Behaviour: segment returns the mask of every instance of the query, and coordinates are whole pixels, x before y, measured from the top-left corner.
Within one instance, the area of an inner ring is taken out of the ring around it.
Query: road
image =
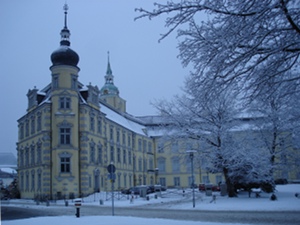
[[[201,221],[225,223],[235,223],[239,224],[243,223],[252,224],[258,224],[291,225],[300,224],[300,212],[265,212],[222,211],[210,211],[188,210],[180,210],[145,207],[139,207],[115,207],[114,212],[115,216],[128,216],[148,218],[159,218],[179,220]],[[74,206],[52,206],[46,207],[44,206],[39,208],[21,205],[19,206],[8,206],[2,205],[1,210],[1,220],[7,220],[18,219],[42,216],[57,216],[66,215],[75,216],[75,210]],[[79,216],[105,215],[112,215],[112,211],[111,207],[105,206],[82,206]]]

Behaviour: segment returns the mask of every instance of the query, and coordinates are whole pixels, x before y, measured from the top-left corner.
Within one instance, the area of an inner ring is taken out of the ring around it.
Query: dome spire
[[[101,96],[106,95],[117,96],[119,95],[119,91],[117,87],[114,84],[114,76],[113,76],[110,64],[109,50],[107,53],[108,55],[108,60],[106,73],[105,78],[105,83],[101,90],[100,89],[100,94]]]
[[[107,52],[108,56],[108,62],[106,75],[112,75],[112,72],[110,64],[110,59],[109,54],[110,52],[109,51]]]
[[[67,16],[68,6],[65,2],[65,5],[63,6],[65,17],[64,24],[64,28],[68,29],[67,28]]]
[[[64,26],[60,33],[61,37],[60,46],[57,50],[52,53],[51,56],[52,66],[63,65],[68,65],[77,67],[79,69],[77,65],[79,61],[79,57],[77,53],[70,48],[70,32],[67,26],[67,16],[68,6],[66,3],[63,8],[64,12]]]
[[[60,36],[61,34],[61,39],[60,44],[63,45],[70,46],[70,32],[68,28],[67,27],[67,16],[68,6],[66,3],[63,8],[64,12],[64,27],[61,31]]]

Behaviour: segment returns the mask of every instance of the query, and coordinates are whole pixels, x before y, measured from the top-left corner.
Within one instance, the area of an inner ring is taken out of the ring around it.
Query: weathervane
[[[63,8],[65,12],[66,14],[68,10],[68,6],[66,2],[63,7]]]

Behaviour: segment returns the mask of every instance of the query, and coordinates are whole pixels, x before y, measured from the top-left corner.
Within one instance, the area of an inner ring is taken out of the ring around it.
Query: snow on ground
[[[112,225],[155,225],[185,225],[199,225],[199,221],[183,221],[163,219],[157,219],[141,218],[131,217],[109,216],[90,216],[77,218],[68,216],[63,216],[61,217],[43,217],[27,219],[10,221],[2,221],[2,225],[39,225],[43,224],[44,225],[48,224],[63,225],[84,225],[82,224],[93,225],[105,224]],[[219,225],[220,223],[201,222],[201,225]],[[222,225],[237,225],[232,223],[222,223]],[[242,225],[247,225],[246,223]]]
[[[295,193],[300,193],[300,184],[289,184],[287,185],[277,185],[275,193],[277,197],[276,201],[270,201],[270,194],[265,193],[261,193],[261,197],[256,198],[254,193],[249,199],[247,192],[240,192],[237,198],[229,198],[216,193],[216,202],[211,202],[213,196],[206,196],[205,193],[195,190],[195,208],[193,208],[192,199],[192,190],[188,189],[183,193],[183,189],[170,189],[165,192],[162,192],[161,197],[157,194],[149,194],[149,201],[145,198],[134,198],[132,203],[127,195],[115,194],[114,207],[129,207],[144,206],[156,208],[165,208],[181,210],[189,209],[190,210],[226,210],[257,211],[300,211],[300,198],[295,198]],[[9,221],[2,221],[2,225],[35,225],[47,222],[49,224],[63,225],[68,224],[76,225],[83,224],[95,225],[100,223],[102,224],[119,225],[121,220],[123,225],[148,225],[152,224],[161,225],[177,225],[182,224],[182,221],[159,219],[155,219],[112,216],[89,216],[77,218],[70,216],[65,216],[61,217],[46,217]],[[111,194],[101,192],[83,199],[82,208],[85,205],[96,205],[100,207],[107,207],[112,205]],[[29,204],[25,207],[48,207],[44,204],[40,205],[35,205],[32,200],[11,200],[9,205],[19,204],[20,202]],[[54,207],[57,205],[65,205],[64,201],[58,201],[55,204],[51,202],[49,207]],[[196,225],[196,222],[190,221],[185,221],[184,225]],[[201,225],[217,225],[221,223],[204,223]],[[70,201],[68,207],[73,207],[74,203]],[[233,225],[228,223],[222,225]]]

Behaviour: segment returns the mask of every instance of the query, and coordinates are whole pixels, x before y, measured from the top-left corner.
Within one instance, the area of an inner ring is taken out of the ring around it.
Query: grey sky
[[[127,112],[134,115],[152,115],[157,113],[150,103],[157,99],[169,99],[176,94],[180,93],[184,78],[188,73],[188,69],[182,67],[179,59],[177,59],[178,52],[175,34],[158,44],[159,34],[167,31],[164,25],[165,18],[160,18],[150,21],[146,18],[134,22],[134,17],[140,15],[133,9],[140,7],[152,9],[154,0],[92,0],[86,1],[68,0],[69,9],[68,14],[68,27],[71,32],[71,48],[79,54],[80,60],[78,65],[81,70],[79,74],[79,81],[85,84],[91,83],[101,88],[104,83],[104,79],[107,63],[107,51],[110,51],[110,60],[114,77],[114,83],[119,88],[120,96],[127,101]],[[64,0],[0,0],[0,23],[1,35],[0,39],[1,85],[1,151],[9,151],[16,154],[17,130],[17,120],[25,114],[27,106],[27,91],[35,86],[40,90],[51,82],[51,74],[49,69],[51,65],[50,54],[59,47],[60,31],[63,27],[63,10]]]

